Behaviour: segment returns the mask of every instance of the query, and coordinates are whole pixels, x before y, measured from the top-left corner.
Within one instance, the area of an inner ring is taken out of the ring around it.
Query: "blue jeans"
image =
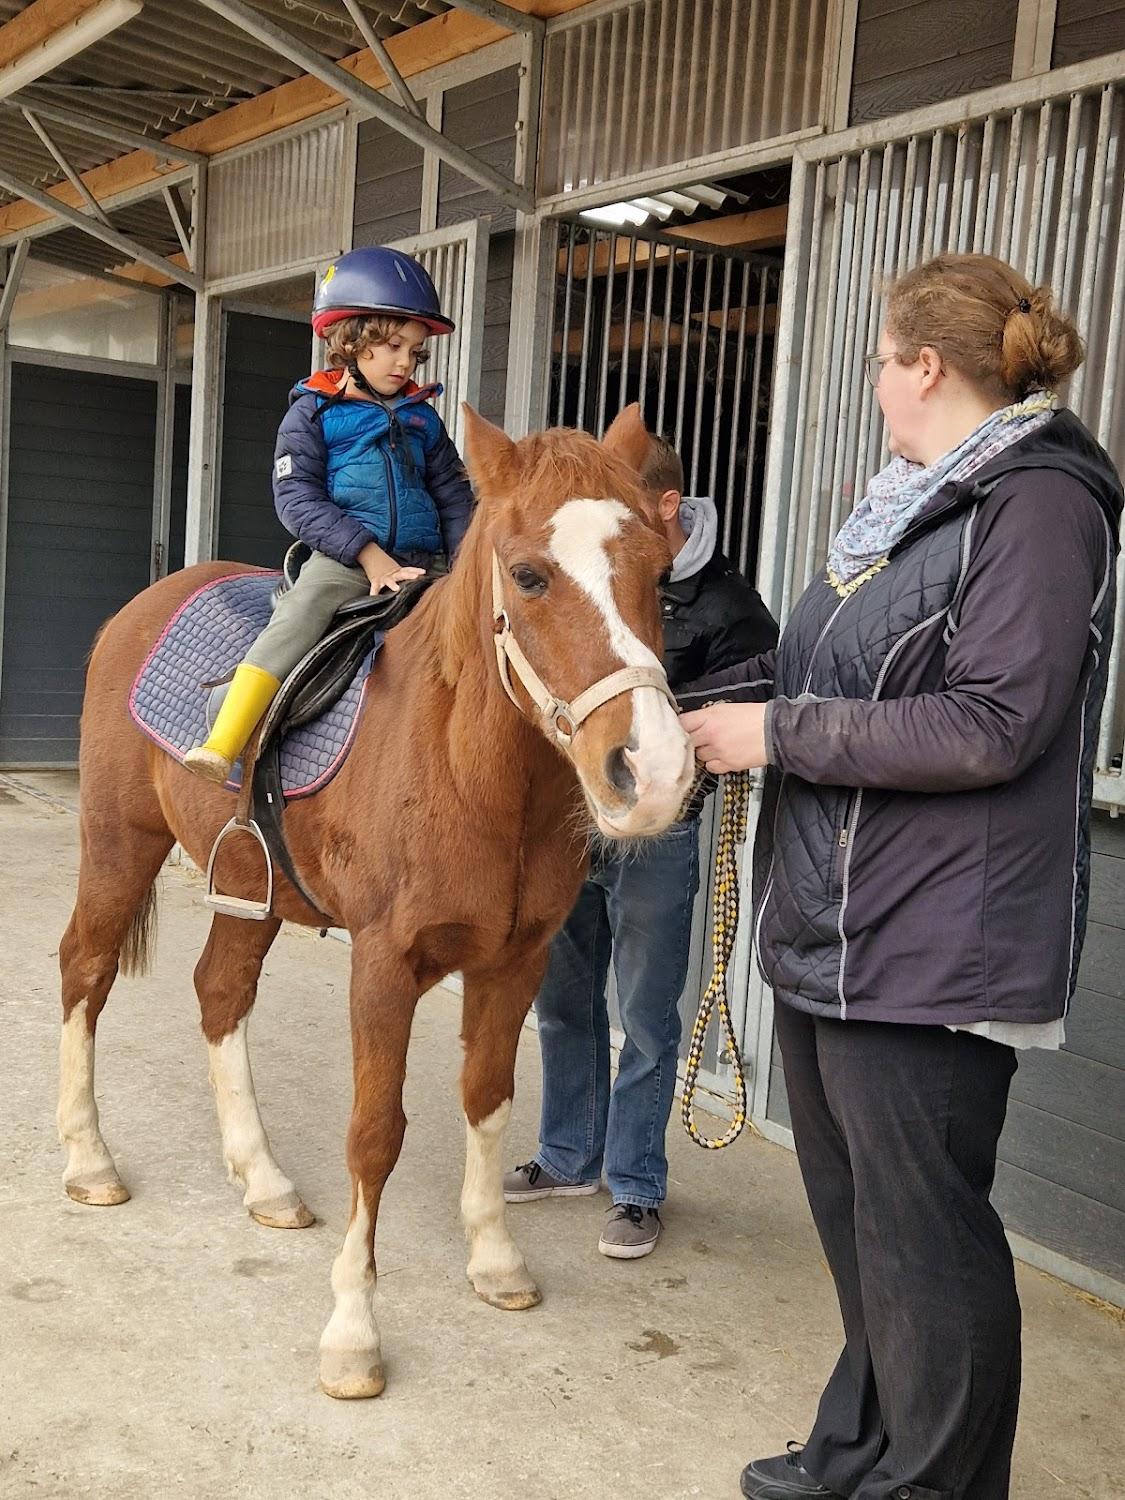
[[[686,979],[693,903],[699,880],[699,823],[695,820],[674,829],[637,855],[596,857],[574,909],[552,944],[547,972],[535,1004],[544,1075],[538,1163],[552,1176],[571,1185],[599,1180],[604,1169],[614,1202],[657,1208],[667,1196],[667,1167],[664,1139],[674,1093],[681,1025],[677,1003]],[[610,1089],[610,1033],[606,989],[610,959],[614,966],[624,1043],[615,1082]]]

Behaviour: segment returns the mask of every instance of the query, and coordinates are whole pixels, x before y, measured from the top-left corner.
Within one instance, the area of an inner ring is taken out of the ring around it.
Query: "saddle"
[[[281,749],[288,735],[323,716],[355,680],[357,672],[387,631],[403,620],[442,572],[435,570],[400,585],[399,592],[362,598],[340,606],[330,630],[287,676],[265,716],[257,736],[243,753],[241,784],[236,811],[215,840],[208,863],[206,905],[227,915],[263,920],[272,915],[273,867],[278,866],[309,906],[323,917],[327,925],[336,925],[332,916],[322,910],[300,877],[286,841],[283,816],[287,795],[283,787]],[[244,832],[256,838],[265,860],[267,890],[264,904],[219,894],[215,889],[214,876],[217,851],[227,837]],[[281,579],[273,592],[273,603],[292,587],[311,550],[297,542],[287,553]]]

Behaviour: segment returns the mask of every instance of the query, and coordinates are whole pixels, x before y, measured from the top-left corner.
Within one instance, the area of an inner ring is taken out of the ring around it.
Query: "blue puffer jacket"
[[[297,384],[291,395],[289,409],[280,426],[275,449],[273,484],[276,509],[285,528],[308,546],[342,563],[354,566],[359,551],[372,540],[395,557],[444,551],[452,558],[462,540],[473,510],[473,495],[459,455],[430,399],[441,387],[408,387],[404,395],[378,403],[338,396],[343,371],[325,371]]]

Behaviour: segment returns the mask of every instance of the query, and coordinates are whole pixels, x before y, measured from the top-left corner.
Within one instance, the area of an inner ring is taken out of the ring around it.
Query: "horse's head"
[[[695,761],[671,700],[661,665],[662,636],[657,585],[670,562],[668,546],[645,507],[638,472],[650,440],[635,406],[619,415],[601,443],[585,433],[556,429],[515,442],[467,408],[467,460],[482,504],[473,544],[485,550],[500,676],[517,705],[573,762],[599,830],[609,837],[642,837],[660,833],[675,819],[691,786]]]

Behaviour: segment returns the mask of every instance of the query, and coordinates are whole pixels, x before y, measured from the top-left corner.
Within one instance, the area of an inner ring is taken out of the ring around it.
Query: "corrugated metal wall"
[[[545,53],[539,172],[539,191],[548,196],[770,139],[822,121],[828,2],[821,0],[636,0],[606,14],[564,25],[549,36]]]
[[[340,252],[344,240],[342,215],[345,199],[340,186],[349,170],[347,124],[341,118],[283,135],[279,140],[214,160],[208,170],[206,273],[208,279],[220,279],[273,269],[284,270],[318,259],[328,259]]]
[[[7,550],[0,715],[0,765],[68,765],[77,763],[78,731],[87,657],[100,625],[150,582],[156,427],[156,387],[154,382],[12,362]]]

